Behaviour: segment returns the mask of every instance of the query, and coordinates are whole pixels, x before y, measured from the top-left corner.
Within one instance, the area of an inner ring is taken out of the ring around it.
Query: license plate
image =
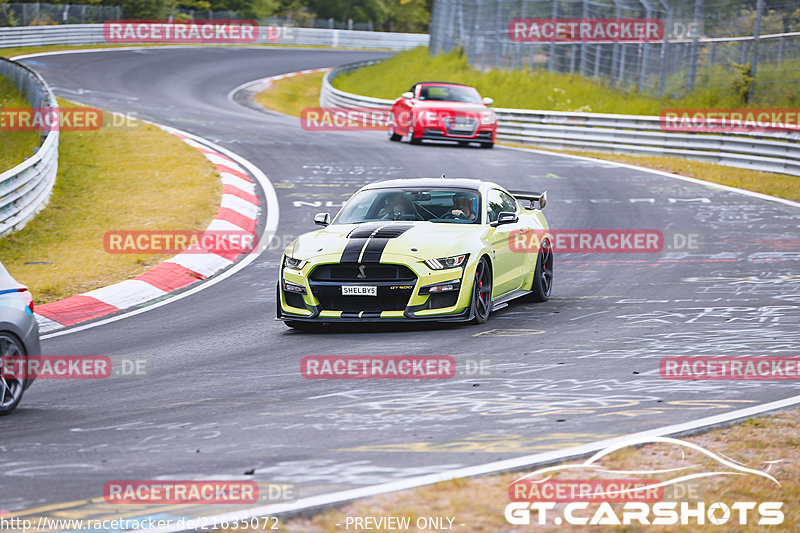
[[[377,286],[342,286],[341,288],[343,296],[377,296]]]

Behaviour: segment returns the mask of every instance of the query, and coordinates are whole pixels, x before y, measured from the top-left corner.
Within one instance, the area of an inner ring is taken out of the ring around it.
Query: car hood
[[[482,104],[435,100],[415,100],[413,107],[416,110],[450,110],[462,112],[474,112],[478,113],[488,110],[487,106],[481,103]]]
[[[302,235],[295,240],[287,250],[287,254],[297,259],[309,260],[323,256],[334,256],[337,260],[357,262],[370,236],[374,233],[375,244],[369,248],[384,255],[389,254],[407,256],[419,260],[442,258],[471,252],[475,239],[479,239],[482,226],[476,224],[438,223],[418,221],[386,221],[388,222],[332,225],[324,229]]]

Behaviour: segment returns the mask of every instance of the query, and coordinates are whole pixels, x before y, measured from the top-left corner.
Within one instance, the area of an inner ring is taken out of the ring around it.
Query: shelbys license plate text
[[[377,286],[342,286],[342,295],[345,296],[351,295],[352,296],[377,296]]]

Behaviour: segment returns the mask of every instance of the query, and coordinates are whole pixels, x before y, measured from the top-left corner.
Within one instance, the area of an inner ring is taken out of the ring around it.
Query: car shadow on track
[[[305,329],[298,329],[286,328],[286,333],[292,335],[321,335],[328,334],[335,335],[359,333],[399,333],[429,331],[446,330],[459,330],[463,328],[469,328],[469,324],[459,324],[447,323],[428,322],[424,323],[368,323],[360,324],[356,323],[338,324],[327,323],[323,324],[315,324]]]

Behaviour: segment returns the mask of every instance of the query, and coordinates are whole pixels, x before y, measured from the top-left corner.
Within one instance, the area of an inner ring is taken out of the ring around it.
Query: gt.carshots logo
[[[539,469],[512,482],[509,486],[510,503],[506,506],[504,515],[507,522],[517,525],[545,524],[598,525],[705,525],[739,524],[778,525],[784,522],[783,502],[773,501],[760,502],[756,501],[678,501],[687,491],[678,489],[687,483],[719,476],[752,476],[754,484],[759,478],[780,486],[779,482],[767,472],[749,468],[691,443],[664,437],[641,437],[624,440],[599,452],[582,463],[561,465]],[[679,453],[680,466],[671,468],[630,470],[614,470],[603,466],[600,460],[612,453],[630,447],[636,449],[643,445],[668,446],[670,452]],[[704,471],[699,464],[691,463],[697,459],[705,463],[711,458],[723,467],[722,471]],[[571,476],[580,471],[581,478],[558,477],[562,475]],[[609,475],[611,479],[599,477]],[[667,489],[672,489],[668,496]]]
[[[662,21],[658,19],[614,18],[583,18],[569,19],[517,18],[510,21],[508,28],[510,40],[517,42],[587,42],[598,43],[621,42],[656,42],[664,39],[664,26]]]
[[[106,42],[111,43],[217,43],[254,43],[258,39],[259,33],[258,23],[254,20],[195,20],[183,22],[175,21],[144,20],[136,21],[113,20],[105,23],[103,29]]]

